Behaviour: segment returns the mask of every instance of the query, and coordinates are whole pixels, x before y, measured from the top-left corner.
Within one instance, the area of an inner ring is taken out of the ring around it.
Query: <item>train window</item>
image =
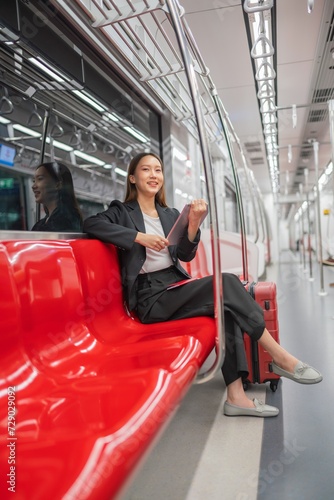
[[[83,38],[74,33],[57,15],[52,15],[45,24],[28,2],[27,4],[16,4],[17,16],[2,16],[4,9],[0,8],[0,15],[6,26],[4,38],[0,43],[1,56],[4,62],[4,70],[0,85],[0,134],[4,143],[15,151],[11,173],[24,176],[26,204],[17,204],[23,212],[21,223],[17,222],[20,229],[31,230],[39,219],[48,215],[43,210],[43,202],[37,202],[32,187],[36,169],[42,162],[58,162],[68,167],[72,175],[76,195],[80,197],[80,204],[84,218],[105,208],[113,198],[123,199],[126,171],[130,159],[138,153],[149,150],[161,155],[161,120],[159,114],[132,89],[120,75],[89,49]],[[9,228],[10,222],[3,214],[1,228]],[[15,22],[16,17],[21,19],[20,28]],[[16,65],[17,53],[20,53],[20,63]],[[27,22],[31,28],[31,32],[26,32]],[[39,7],[43,10],[41,1]]]
[[[79,207],[84,218],[84,219],[92,215],[94,215],[105,210],[107,208],[104,204],[96,202],[91,200],[83,199],[78,199]]]

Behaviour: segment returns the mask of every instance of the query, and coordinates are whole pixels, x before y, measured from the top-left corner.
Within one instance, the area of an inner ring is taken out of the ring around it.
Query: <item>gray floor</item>
[[[315,281],[309,282],[309,273],[305,273],[303,268],[297,265],[298,259],[290,253],[282,254],[278,275],[281,341],[286,348],[305,361],[321,369],[324,379],[319,385],[309,386],[298,385],[288,380],[283,380],[279,396],[282,401],[280,406],[282,410],[276,422],[265,422],[261,458],[261,471],[258,492],[259,499],[333,500],[334,496],[334,388],[334,288],[329,286],[334,280],[334,267],[324,267],[324,290],[328,292],[327,296],[318,295],[321,287],[319,276],[319,266],[315,265],[314,271]],[[268,394],[267,402],[275,400],[277,395]]]
[[[301,359],[321,369],[325,380],[314,386],[303,386],[286,379],[281,381],[275,394],[265,385],[254,385],[248,393],[280,408],[280,414],[277,418],[261,420],[249,417],[230,418],[223,415],[222,408],[225,397],[225,386],[220,374],[207,384],[194,385],[186,396],[175,416],[121,500],[276,500],[332,500],[334,496],[334,398],[332,386],[334,382],[334,288],[328,285],[334,281],[334,268],[324,267],[324,277],[326,296],[319,295],[320,285],[318,264],[313,266],[314,281],[309,281],[309,274],[300,263],[299,257],[285,251],[281,256],[281,264],[268,270],[267,280],[276,280],[278,289],[279,317],[281,344]]]

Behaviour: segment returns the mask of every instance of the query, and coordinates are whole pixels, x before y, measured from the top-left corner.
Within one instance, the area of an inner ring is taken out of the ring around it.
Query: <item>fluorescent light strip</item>
[[[56,140],[53,140],[52,142],[53,146],[59,149],[61,149],[68,152],[73,151],[73,147],[67,145],[63,143]],[[49,137],[47,137],[46,140],[46,141],[49,145],[51,141]]]
[[[109,119],[115,122],[121,121],[120,120],[120,118],[116,115],[113,113],[108,112],[103,115],[103,120],[104,118],[107,122]]]
[[[334,163],[330,162],[325,171],[325,172],[329,177],[332,174],[333,170],[333,164]]]
[[[13,127],[13,129],[36,138],[41,136],[42,135],[38,132],[37,132],[19,124],[14,124]]]
[[[122,128],[125,130],[129,133],[134,137],[143,143],[144,143],[148,142],[148,138],[141,134],[131,127],[127,126],[126,126]]]
[[[0,123],[1,123],[6,125],[10,123],[10,120],[7,119],[0,116]]]
[[[127,172],[122,169],[121,169],[117,167],[116,166],[115,171],[116,173],[124,177],[127,177]]]
[[[98,159],[81,151],[75,150],[74,152],[75,156],[76,156],[90,163],[93,163],[99,166],[103,166],[105,163],[105,162]]]
[[[28,59],[31,62],[49,76],[54,80],[58,82],[63,82],[69,78],[66,78],[66,77],[56,73],[55,70],[51,70],[49,67],[48,63],[44,61],[39,58],[34,58],[32,57]]]
[[[97,111],[101,112],[105,112],[106,110],[106,108],[99,103],[92,97],[88,95],[85,92],[77,90],[73,90],[73,94],[74,92],[78,97],[84,101],[92,107],[96,109]]]
[[[174,156],[181,161],[186,161],[187,159],[187,155],[186,155],[177,149],[178,148],[173,147],[173,156]]]

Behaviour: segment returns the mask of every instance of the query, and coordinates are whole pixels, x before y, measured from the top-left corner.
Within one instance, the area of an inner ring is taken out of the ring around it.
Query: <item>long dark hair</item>
[[[37,169],[41,167],[44,167],[50,176],[58,183],[60,183],[60,186],[58,190],[58,195],[57,206],[59,209],[67,212],[76,214],[82,225],[83,219],[75,194],[73,182],[72,175],[68,167],[62,163],[58,162],[48,162],[38,165]],[[46,213],[48,212],[47,207],[44,207]]]
[[[158,160],[162,168],[162,172],[164,172],[164,166],[162,161],[160,157],[154,153],[150,152],[143,152],[145,153],[140,153],[133,158],[132,158],[128,167],[127,180],[126,189],[125,202],[136,200],[138,195],[136,185],[130,182],[130,176],[134,174],[140,160],[146,156],[152,156]],[[158,204],[163,207],[167,207],[165,192],[164,183],[154,198]]]

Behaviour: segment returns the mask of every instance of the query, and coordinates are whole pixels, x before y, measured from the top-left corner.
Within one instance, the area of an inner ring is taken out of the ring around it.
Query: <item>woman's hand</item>
[[[198,199],[196,200],[192,200],[192,201],[190,205],[189,220],[189,224],[193,224],[200,223],[201,218],[203,215],[207,210],[207,203],[202,199]]]
[[[160,251],[166,247],[167,247],[169,243],[167,239],[157,235],[149,234],[138,232],[135,241],[143,246],[159,252]]]
[[[190,209],[188,219],[188,237],[190,241],[193,241],[199,228],[202,216],[206,213],[207,209],[207,203],[202,199],[198,199],[192,201],[190,205]]]

